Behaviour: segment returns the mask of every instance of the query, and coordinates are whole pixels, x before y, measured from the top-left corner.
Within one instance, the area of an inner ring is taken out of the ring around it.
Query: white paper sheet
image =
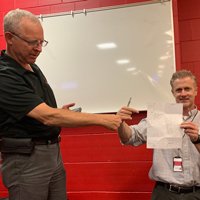
[[[162,149],[166,149],[181,148],[182,146],[182,142],[183,130],[181,130],[180,125],[182,122],[183,104],[171,103],[148,103],[147,108],[147,119],[148,123],[147,124],[147,148]]]

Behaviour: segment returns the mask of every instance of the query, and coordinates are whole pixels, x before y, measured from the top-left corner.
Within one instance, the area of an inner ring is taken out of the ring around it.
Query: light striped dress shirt
[[[189,136],[185,135],[182,140],[182,147],[179,151],[179,156],[183,159],[182,166],[183,170],[180,172],[173,172],[173,158],[178,155],[178,149],[154,149],[153,154],[153,163],[151,168],[149,172],[149,179],[156,181],[160,181],[166,183],[174,184],[182,186],[200,186],[200,155],[195,146],[190,140]],[[138,146],[144,144],[147,140],[147,118],[141,120],[139,124],[130,126],[132,132],[132,136],[128,142],[123,145],[127,145]],[[196,107],[195,109],[189,112],[189,116],[185,119],[183,117],[183,121],[192,121],[200,127],[200,110],[199,112]]]

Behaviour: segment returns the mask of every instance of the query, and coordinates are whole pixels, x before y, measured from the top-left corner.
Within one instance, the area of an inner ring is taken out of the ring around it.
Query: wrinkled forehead
[[[18,34],[19,34],[23,37],[29,38],[29,37],[33,39],[38,39],[43,40],[44,35],[42,26],[40,22],[36,21],[26,18],[21,21],[21,23],[20,28]]]

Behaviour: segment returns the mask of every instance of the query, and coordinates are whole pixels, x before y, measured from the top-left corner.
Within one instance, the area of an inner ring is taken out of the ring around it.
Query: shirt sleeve
[[[12,73],[8,71],[4,70],[5,71],[1,71],[0,78],[0,86],[1,84],[0,91],[0,106],[3,110],[16,119],[19,120],[23,117],[29,112],[37,106],[42,103],[43,103],[43,100],[37,95],[34,92],[25,81],[22,77],[18,76],[16,76]]]
[[[143,119],[138,123],[140,124],[135,125],[131,125],[130,127],[132,132],[131,135],[131,137],[128,142],[124,143],[120,142],[124,145],[127,145],[138,146],[146,143],[147,139],[147,119],[145,119],[147,118]]]

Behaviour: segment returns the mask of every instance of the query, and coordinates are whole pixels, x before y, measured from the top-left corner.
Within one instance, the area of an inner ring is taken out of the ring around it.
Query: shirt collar
[[[197,110],[197,106],[195,104],[195,108],[193,110],[189,111],[189,116],[194,116],[196,114]]]
[[[197,107],[195,104],[195,108],[187,113],[190,115],[188,116],[183,117],[183,118],[185,121],[193,117],[197,114],[198,110],[197,111]]]
[[[11,57],[5,53],[5,50],[2,50],[1,53],[0,60],[4,62],[6,66],[8,66],[19,73],[19,74],[23,74],[27,72],[29,70],[24,69],[18,62]],[[34,68],[34,64],[30,64],[32,65],[30,66]]]

